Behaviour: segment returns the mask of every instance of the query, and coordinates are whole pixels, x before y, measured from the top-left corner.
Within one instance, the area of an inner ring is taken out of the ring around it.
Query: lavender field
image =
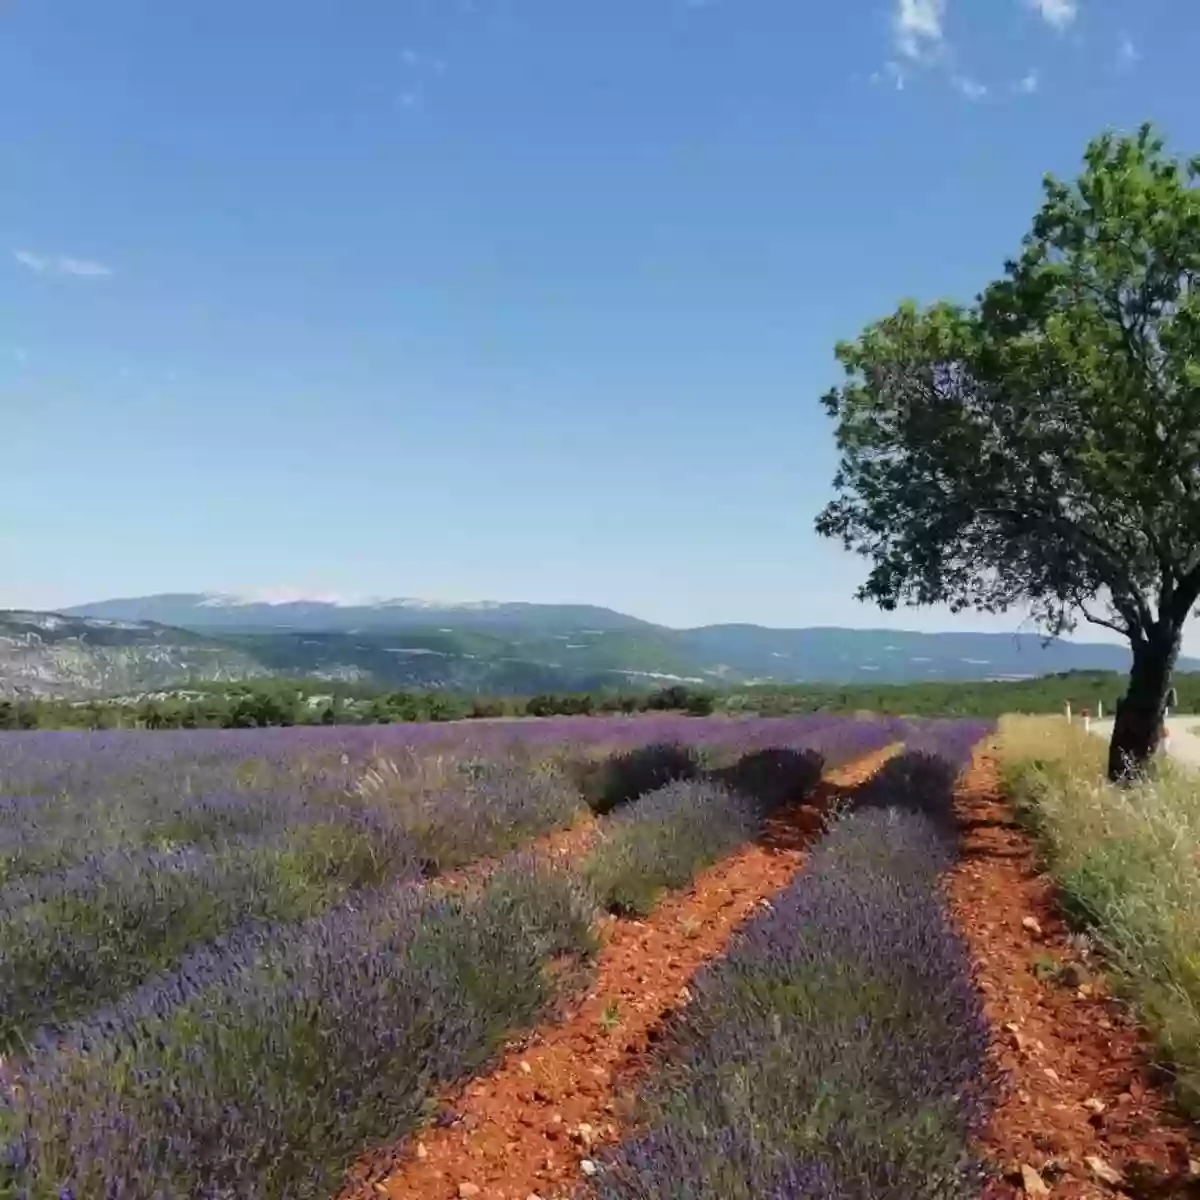
[[[587,970],[595,911],[642,912],[754,834],[773,810],[813,788],[823,770],[907,739],[929,738],[932,725],[873,718],[703,719],[667,716],[419,726],[172,733],[15,733],[0,740],[0,1192],[15,1199],[331,1196],[356,1156],[419,1125],[442,1086],[481,1070],[512,1032],[537,1020],[560,988]],[[549,865],[528,850],[539,836],[592,818],[599,822],[594,846],[580,863]],[[498,863],[475,887],[428,889],[428,881],[481,860]]]
[[[669,1195],[707,1200],[789,1200],[961,1200],[982,1195],[987,1175],[972,1145],[985,1124],[993,1100],[986,1068],[987,1030],[964,944],[945,914],[937,880],[956,858],[951,803],[954,781],[985,729],[976,721],[927,726],[854,793],[790,888],[741,932],[725,955],[708,965],[694,981],[692,1000],[670,1029],[655,1070],[642,1085],[634,1133],[604,1162],[595,1190],[600,1200],[642,1200]]]

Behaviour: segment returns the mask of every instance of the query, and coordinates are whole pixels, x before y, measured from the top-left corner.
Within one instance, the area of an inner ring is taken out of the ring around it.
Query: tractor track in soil
[[[956,808],[962,839],[959,860],[945,883],[950,910],[970,949],[992,1036],[989,1064],[999,1080],[1000,1098],[982,1148],[1000,1176],[988,1185],[985,1200],[1003,1200],[1026,1195],[1081,1200],[1200,1197],[1200,1145],[1196,1131],[1173,1111],[1146,1037],[1127,1008],[1109,995],[1098,963],[1084,959],[1060,912],[1053,880],[1039,871],[1036,848],[1001,791],[996,759],[986,750],[979,752],[957,791]]]
[[[648,1052],[671,1016],[688,998],[687,985],[700,967],[723,952],[736,929],[793,880],[805,861],[805,849],[821,833],[830,804],[874,773],[895,748],[889,748],[827,775],[809,801],[792,806],[772,820],[761,838],[701,873],[688,889],[668,896],[646,920],[604,918],[600,927],[601,946],[589,989],[560,1013],[508,1048],[494,1070],[465,1084],[444,1099],[443,1119],[394,1148],[365,1156],[339,1200],[445,1200],[473,1196],[486,1200],[552,1200],[573,1194],[584,1178],[581,1165],[595,1151],[619,1138],[623,1100],[646,1063]]]

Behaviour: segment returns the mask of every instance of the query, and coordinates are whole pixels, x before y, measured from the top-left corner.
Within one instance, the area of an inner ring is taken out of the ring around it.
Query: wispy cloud
[[[893,29],[897,51],[902,57],[912,60],[919,60],[935,56],[943,49],[945,37],[943,25],[947,0],[897,0],[893,21]]]
[[[987,86],[971,77],[962,75],[956,75],[951,77],[951,85],[970,101],[980,101],[988,95]]]
[[[1079,7],[1078,0],[1026,0],[1029,6],[1035,10],[1047,23],[1056,29],[1063,30],[1073,23],[1078,15]]]
[[[1040,76],[1036,70],[1031,70],[1012,85],[1012,91],[1021,95],[1031,95],[1036,93],[1040,86]]]
[[[902,65],[893,60],[889,60],[881,71],[874,71],[870,77],[870,82],[876,86],[888,82],[898,91],[904,90],[906,79],[906,73]]]
[[[1141,58],[1140,52],[1130,36],[1123,32],[1120,37],[1117,53],[1117,64],[1119,68],[1127,69],[1135,65]]]
[[[13,253],[15,261],[36,274],[82,278],[101,278],[110,276],[114,273],[111,268],[97,261],[61,255],[43,255],[17,248]]]

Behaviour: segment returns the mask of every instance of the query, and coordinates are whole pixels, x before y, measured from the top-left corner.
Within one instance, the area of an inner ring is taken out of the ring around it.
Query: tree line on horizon
[[[129,728],[150,730],[282,727],[297,725],[395,724],[478,719],[630,715],[673,711],[690,715],[769,716],[875,713],[900,716],[995,717],[1008,713],[1057,714],[1066,709],[1113,712],[1124,690],[1123,676],[1111,671],[1074,671],[1020,681],[938,682],[874,685],[755,685],[717,692],[681,685],[639,694],[604,692],[542,694],[531,697],[488,697],[440,691],[376,693],[342,685],[336,695],[320,694],[311,681],[257,681],[198,696],[159,696],[132,703],[125,700],[0,700],[0,730]],[[1200,671],[1175,676],[1180,711],[1200,713],[1200,675]]]

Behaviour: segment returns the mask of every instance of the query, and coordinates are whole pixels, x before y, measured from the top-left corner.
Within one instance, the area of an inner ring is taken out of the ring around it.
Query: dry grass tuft
[[[1193,1113],[1200,1112],[1200,777],[1176,765],[1163,761],[1150,780],[1122,789],[1104,781],[1106,743],[1059,718],[1012,717],[1003,718],[997,739],[1005,783],[1018,808],[1043,839],[1047,861],[1074,916],[1086,923],[1106,950],[1125,991],[1158,1038],[1165,1059],[1175,1066],[1179,1098]]]

